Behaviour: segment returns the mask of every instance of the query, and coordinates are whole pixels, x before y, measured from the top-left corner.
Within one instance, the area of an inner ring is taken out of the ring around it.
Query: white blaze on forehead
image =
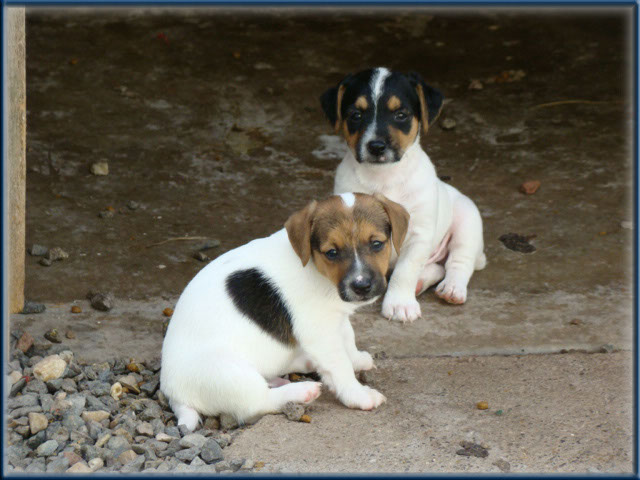
[[[383,67],[379,68],[376,68],[374,73],[370,81],[370,85],[372,93],[373,102],[375,107],[382,93],[384,83],[387,78],[390,74],[389,70]]]
[[[349,192],[348,193],[344,193],[340,194],[341,197],[343,202],[346,206],[350,208],[354,206],[355,202],[355,196],[353,193]]]
[[[370,81],[370,85],[373,105],[373,119],[366,129],[360,144],[360,153],[362,159],[366,154],[366,144],[373,139],[375,135],[376,124],[377,120],[377,104],[382,94],[384,83],[391,73],[388,69],[382,67],[375,69]]]

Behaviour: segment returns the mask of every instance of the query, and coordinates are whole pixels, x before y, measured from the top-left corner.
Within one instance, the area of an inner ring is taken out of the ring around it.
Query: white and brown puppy
[[[372,369],[374,363],[370,354],[357,350],[349,317],[359,306],[372,302],[385,291],[387,273],[393,245],[400,249],[408,228],[409,216],[404,208],[382,196],[346,193],[320,202],[313,201],[288,219],[283,229],[266,238],[258,239],[224,254],[202,269],[188,285],[178,301],[164,340],[162,354],[161,389],[169,400],[178,422],[193,430],[199,422],[199,415],[230,414],[242,423],[267,413],[279,412],[287,402],[309,403],[320,395],[321,384],[314,382],[289,383],[279,376],[292,372],[317,371],[324,382],[347,407],[369,410],[386,401],[382,394],[358,382],[353,371]]]
[[[475,204],[453,187],[440,181],[432,163],[420,144],[420,128],[425,134],[439,115],[443,101],[443,94],[425,83],[419,74],[393,72],[385,68],[375,68],[347,76],[335,87],[331,88],[321,96],[322,108],[337,132],[344,136],[349,148],[336,173],[334,193],[351,192],[380,193],[405,207],[411,216],[408,234],[402,249],[391,259],[395,266],[382,306],[382,315],[402,321],[413,321],[422,314],[416,296],[437,282],[436,294],[450,303],[458,304],[466,302],[467,285],[474,270],[483,269],[486,263],[484,251],[482,220]]]

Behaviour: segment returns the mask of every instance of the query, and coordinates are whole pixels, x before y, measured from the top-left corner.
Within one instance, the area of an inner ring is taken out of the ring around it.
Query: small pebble
[[[488,402],[484,401],[481,401],[476,404],[477,409],[481,410],[485,410],[489,408]]]
[[[45,246],[37,244],[33,244],[29,250],[30,255],[33,256],[43,256],[47,254],[48,250],[49,249]]]
[[[210,257],[200,251],[193,253],[193,258],[194,258],[199,261],[203,262],[207,262],[210,261]]]
[[[572,319],[569,323],[572,325],[581,325],[582,323],[583,322],[579,319]]]
[[[59,335],[58,330],[54,328],[48,331],[44,334],[44,337],[48,340],[53,343],[61,343],[62,340],[60,339]]]
[[[127,208],[130,210],[134,211],[138,209],[140,205],[139,204],[138,202],[131,200],[127,202]]]
[[[311,423],[311,418],[310,416],[305,414],[300,417],[300,421],[306,423]]]
[[[484,88],[482,81],[477,79],[474,79],[469,83],[468,90],[476,91],[481,90]]]
[[[114,211],[110,210],[103,210],[98,213],[98,217],[105,219],[106,218],[113,218],[115,214]]]
[[[89,299],[93,308],[100,311],[110,311],[113,307],[113,295],[109,293],[94,293]]]
[[[302,405],[291,402],[287,402],[283,408],[283,412],[289,420],[294,421],[300,421],[304,413],[304,408]]]
[[[68,339],[74,339],[76,338],[76,334],[71,330],[70,329],[65,332],[65,337]]]
[[[39,264],[43,266],[47,266],[47,267],[52,265],[52,261],[46,258],[42,258],[41,260],[40,258]]]
[[[82,313],[82,311],[81,307],[75,305],[71,307],[71,313],[77,314]]]
[[[27,332],[24,332],[18,341],[16,345],[16,349],[17,348],[24,353],[25,353],[31,348],[32,348],[34,341],[33,337]]]
[[[457,123],[454,119],[447,117],[443,119],[442,119],[440,123],[440,126],[442,130],[449,131],[455,129]]]
[[[163,315],[167,317],[171,317],[175,311],[171,308],[168,307],[163,310]]]
[[[525,194],[530,195],[534,194],[539,188],[541,186],[541,182],[537,180],[533,180],[531,181],[527,181],[522,184],[519,188],[520,192]]]
[[[52,262],[56,261],[60,261],[68,258],[69,254],[59,247],[55,247],[51,249],[50,249],[47,254],[46,253],[45,259],[49,260]]]
[[[100,161],[92,164],[90,170],[93,175],[100,176],[105,176],[109,174],[109,167],[108,162],[104,161]]]
[[[19,313],[26,314],[38,314],[44,312],[46,309],[45,305],[41,303],[37,303],[32,301],[25,301],[24,306],[21,312]]]

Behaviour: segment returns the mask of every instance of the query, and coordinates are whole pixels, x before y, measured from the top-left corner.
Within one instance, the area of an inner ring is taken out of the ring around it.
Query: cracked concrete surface
[[[474,200],[483,214],[488,267],[472,277],[467,305],[444,305],[431,290],[420,296],[423,318],[408,326],[382,320],[376,303],[353,317],[358,345],[383,357],[370,380],[388,397],[388,403],[373,413],[347,410],[326,391],[311,408],[312,424],[290,423],[282,416],[268,416],[238,434],[232,452],[265,462],[265,472],[496,472],[507,461],[513,472],[629,472],[633,469],[631,364],[633,343],[632,290],[632,126],[630,33],[631,10],[431,9],[359,11],[324,8],[320,11],[285,9],[256,12],[208,9],[160,10],[27,9],[27,247],[34,243],[65,248],[71,258],[43,268],[36,257],[26,256],[26,298],[47,303],[45,314],[11,316],[11,329],[28,329],[40,342],[47,328],[74,329],[77,338],[64,341],[87,362],[118,355],[146,358],[160,354],[164,308],[173,306],[185,285],[204,265],[191,257],[199,242],[164,240],[187,236],[219,238],[222,246],[207,252],[211,257],[280,228],[287,216],[312,198],[329,194],[342,146],[321,114],[318,96],[346,73],[375,65],[420,72],[449,99],[441,117],[456,120],[455,130],[433,127],[422,142],[441,175]],[[532,235],[537,251],[526,255],[506,249],[497,238],[508,232]],[[115,308],[106,314],[92,310],[84,296],[90,288],[114,292]],[[455,453],[463,439],[488,445],[488,458],[462,457]],[[88,173],[92,162],[107,159],[110,175],[99,178]],[[541,189],[529,197],[517,191],[521,182],[540,179]],[[508,70],[523,70],[526,76],[514,82],[493,81]],[[474,78],[483,81],[482,91],[467,88]],[[113,218],[97,217],[108,206],[115,208]],[[487,412],[474,408],[480,399],[490,402]],[[141,204],[135,212],[125,206],[131,199]],[[70,314],[71,304],[82,306],[82,314]]]

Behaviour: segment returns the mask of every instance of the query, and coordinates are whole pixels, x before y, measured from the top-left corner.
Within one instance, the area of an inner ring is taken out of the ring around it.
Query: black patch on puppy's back
[[[291,315],[284,300],[277,287],[271,282],[269,278],[258,269],[239,270],[229,275],[226,280],[226,289],[234,304],[239,311],[254,322],[264,331],[283,344],[290,346],[294,346],[297,342],[293,334]]]

